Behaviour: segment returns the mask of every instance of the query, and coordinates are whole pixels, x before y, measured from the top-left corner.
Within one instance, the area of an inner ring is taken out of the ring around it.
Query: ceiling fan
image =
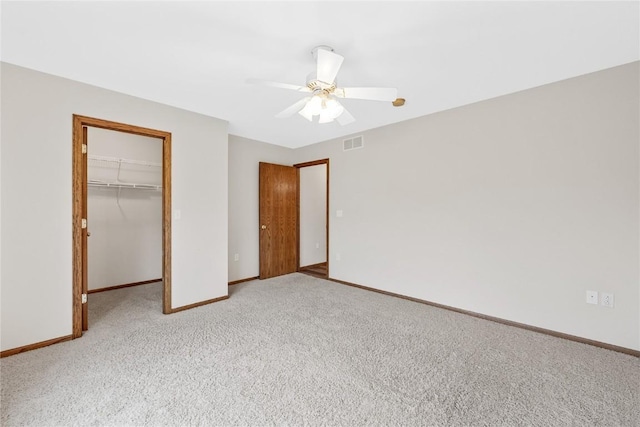
[[[339,103],[338,98],[384,101],[396,101],[397,93],[397,88],[359,87],[338,87],[336,77],[344,60],[343,56],[336,54],[331,47],[322,45],[314,48],[311,52],[317,64],[316,70],[307,76],[306,85],[302,86],[256,79],[248,79],[247,83],[258,84],[298,91],[309,95],[285,109],[276,115],[277,118],[287,118],[297,113],[311,122],[314,116],[319,116],[318,123],[328,123],[336,120],[341,126],[351,123],[356,119]]]

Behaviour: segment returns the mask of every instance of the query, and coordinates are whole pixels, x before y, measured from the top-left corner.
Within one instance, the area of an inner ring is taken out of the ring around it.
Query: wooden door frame
[[[162,139],[163,143],[162,183],[163,265],[163,313],[168,314],[172,312],[171,305],[171,133],[163,131],[73,114],[72,171],[72,255],[73,262],[72,271],[72,338],[82,337],[82,306],[83,256],[86,256],[87,245],[83,244],[82,211],[86,196],[88,178],[83,171],[83,128],[92,127]]]
[[[301,168],[326,164],[326,199],[325,203],[326,213],[326,253],[327,273],[326,278],[329,278],[329,269],[330,265],[329,252],[329,217],[330,219],[329,210],[329,195],[330,187],[329,189],[330,182],[329,178],[330,172],[330,159],[328,158],[317,160],[292,165],[299,170]],[[298,252],[298,263],[297,270],[300,271],[300,227],[301,226],[300,219],[300,175],[298,172],[298,206],[297,210],[298,220],[297,219],[298,227],[298,234],[297,238]]]
[[[87,224],[87,229],[85,232],[81,232],[82,243],[83,247],[82,252],[82,287],[81,294],[88,294],[88,237],[89,233]],[[82,198],[81,215],[86,217],[88,223],[88,187],[86,183],[82,185]],[[82,310],[82,331],[88,330],[88,304],[84,303],[81,308]],[[81,159],[82,165],[82,177],[88,177],[88,149],[87,151],[87,155],[83,155]],[[82,144],[86,144],[88,148],[88,127],[84,126],[82,128]]]

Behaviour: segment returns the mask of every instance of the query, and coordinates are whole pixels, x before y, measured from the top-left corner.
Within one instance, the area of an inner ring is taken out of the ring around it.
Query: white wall
[[[295,162],[329,157],[331,161],[330,205],[332,210],[330,233],[330,274],[333,278],[637,350],[640,346],[639,207],[639,66],[638,62],[365,132],[365,149],[343,152],[340,139],[297,149]],[[585,304],[586,289],[615,293],[615,309]],[[345,213],[341,219],[334,216],[339,208]]]
[[[88,286],[89,290],[162,278],[162,191],[107,187],[88,187],[88,228],[90,235],[88,242]],[[88,178],[108,182],[125,182],[143,184],[162,185],[162,139],[90,127],[88,131]],[[93,156],[148,162],[158,166],[151,166],[95,160],[91,160]]]
[[[72,190],[72,113],[172,132],[172,208],[181,210],[181,219],[172,222],[172,308],[227,295],[227,151],[227,125],[225,121],[7,64],[2,62],[1,101],[2,126],[1,191],[2,264],[1,349],[6,350],[70,334],[72,330]]]
[[[326,192],[327,184],[326,179],[327,165],[325,164],[311,166],[299,168],[300,186],[300,265],[302,267],[316,264],[326,262]]]
[[[292,165],[293,150],[279,146],[264,143],[232,135],[229,135],[229,237],[228,246],[229,258],[228,262],[229,282],[259,276],[259,162],[265,162],[286,165]],[[239,261],[234,261],[234,254],[239,254]]]

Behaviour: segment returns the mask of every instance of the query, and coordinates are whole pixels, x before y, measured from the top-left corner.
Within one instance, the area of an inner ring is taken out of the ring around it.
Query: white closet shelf
[[[147,184],[134,183],[118,182],[112,182],[96,180],[88,180],[88,186],[91,187],[114,188],[138,189],[141,190],[154,190],[158,191],[163,189],[161,185]]]
[[[113,163],[118,165],[125,164],[153,167],[159,168],[163,167],[161,163],[156,163],[129,159],[113,157],[104,156],[96,155],[89,155],[87,160],[94,161]]]

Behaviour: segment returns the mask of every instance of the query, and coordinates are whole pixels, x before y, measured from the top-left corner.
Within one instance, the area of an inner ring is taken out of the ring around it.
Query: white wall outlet
[[[606,307],[613,308],[614,306],[614,294],[601,292],[600,297],[600,303],[601,305]]]
[[[235,253],[237,254],[234,254],[234,261],[239,261],[240,257],[239,258],[239,254]]]
[[[320,247],[318,242],[316,242],[315,247],[316,249],[320,249],[318,248]]]
[[[596,291],[588,291],[590,290],[586,291],[586,302],[589,304],[593,304],[597,305],[598,303],[598,292]]]
[[[174,212],[174,220],[180,220],[181,218],[181,210],[179,209],[175,209]]]

